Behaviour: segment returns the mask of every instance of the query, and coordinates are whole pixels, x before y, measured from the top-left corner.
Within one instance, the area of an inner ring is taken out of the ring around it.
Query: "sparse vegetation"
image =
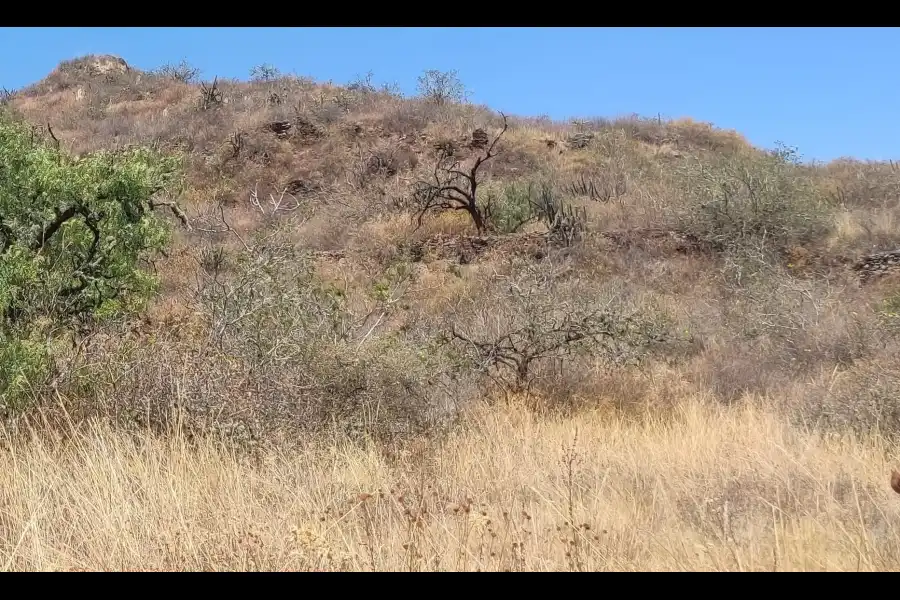
[[[791,149],[764,151],[708,124],[633,116],[566,123],[511,117],[469,104],[457,72],[427,71],[413,99],[373,84],[371,74],[346,86],[320,84],[261,65],[247,81],[205,80],[187,62],[142,74],[115,57],[91,56],[64,62],[43,81],[0,97],[0,450],[9,466],[0,475],[0,562],[8,569],[573,570],[897,570],[900,560],[900,475],[890,476],[900,454],[898,341],[900,170],[892,163],[803,164]]]
[[[218,86],[218,79],[217,77],[208,85],[205,83],[201,83],[200,96],[199,106],[201,110],[209,110],[218,107],[223,103],[224,97],[222,92]]]

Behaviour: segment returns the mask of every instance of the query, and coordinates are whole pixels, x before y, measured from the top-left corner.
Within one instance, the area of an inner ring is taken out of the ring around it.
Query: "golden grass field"
[[[432,214],[417,229],[407,201],[411,184],[429,175],[436,142],[465,139],[476,125],[495,135],[500,117],[483,107],[448,105],[290,78],[254,83],[225,81],[217,108],[198,110],[199,86],[133,70],[97,76],[88,57],[64,63],[44,80],[13,95],[7,104],[33,124],[50,123],[67,151],[76,154],[138,143],[173,149],[187,156],[187,186],[179,200],[194,225],[189,231],[177,227],[172,248],[155,265],[161,290],[145,314],[109,326],[59,360],[61,376],[34,384],[34,405],[0,427],[0,564],[4,570],[565,571],[888,571],[900,569],[900,490],[891,490],[891,471],[900,467],[900,278],[891,274],[864,284],[847,266],[868,253],[900,247],[900,172],[894,164],[847,160],[780,170],[736,133],[686,119],[669,122],[632,118],[576,124],[514,118],[481,189],[500,198],[520,181],[551,181],[562,190],[584,175],[621,186],[611,201],[574,198],[594,235],[570,247],[535,253],[516,246],[543,226],[532,224],[469,260],[432,250],[410,259],[410,244],[463,239],[476,234],[464,212]],[[674,332],[674,342],[639,363],[606,361],[600,349],[534,362],[527,390],[505,388],[474,362],[464,362],[435,341],[453,325],[473,336],[496,336],[526,322],[554,333],[541,317],[601,303],[617,313],[648,314]],[[736,251],[701,250],[665,236],[676,225],[715,235],[691,194],[703,182],[692,169],[701,160],[717,177],[754,180],[776,199],[764,231]],[[278,244],[312,250],[311,272],[333,306],[305,288],[286,288],[300,259],[281,261],[280,282],[234,264],[256,265],[269,249],[252,236],[271,232]],[[206,268],[215,250],[232,259],[221,281],[248,280],[267,315],[249,326],[226,312],[241,296],[213,299]],[[266,212],[267,199],[297,181],[311,189],[297,213]],[[292,134],[278,137],[265,127],[285,119],[295,123]],[[566,142],[588,131],[595,137],[583,148]],[[796,200],[824,198],[812,215]],[[545,285],[528,303],[513,293]],[[772,238],[784,243],[768,254],[759,249]]]
[[[421,441],[393,454],[330,437],[310,441],[306,449],[288,452],[268,451],[254,460],[241,458],[209,441],[189,445],[182,437],[128,436],[104,426],[83,427],[64,441],[39,433],[19,439],[3,450],[4,469],[0,475],[2,518],[0,559],[7,570],[523,570],[882,571],[900,568],[900,497],[887,486],[893,449],[877,438],[825,437],[792,429],[771,413],[753,405],[725,409],[703,397],[687,397],[665,415],[624,418],[608,412],[584,412],[569,418],[540,417],[514,404],[472,410],[463,426],[441,444]]]

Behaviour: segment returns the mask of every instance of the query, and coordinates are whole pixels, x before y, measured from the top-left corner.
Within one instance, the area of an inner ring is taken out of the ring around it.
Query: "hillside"
[[[900,500],[888,484],[900,437],[900,367],[897,363],[900,251],[900,167],[846,159],[823,165],[803,164],[789,147],[768,152],[751,146],[740,134],[688,119],[672,121],[634,117],[563,122],[509,115],[458,101],[458,81],[439,72],[423,75],[422,94],[411,99],[362,81],[340,87],[258,69],[252,82],[197,79],[187,64],[143,73],[117,58],[91,56],[65,62],[43,80],[2,99],[10,112],[72,156],[144,146],[183,159],[184,185],[154,204],[172,228],[172,243],[146,265],[159,283],[149,305],[105,321],[94,317],[54,352],[52,368],[28,382],[27,402],[6,409],[7,450],[17,462],[0,487],[0,505],[13,507],[0,524],[0,559],[15,568],[460,569],[896,569],[900,564]],[[25,548],[23,527],[47,493],[50,497]],[[68,529],[73,510],[86,523]]]

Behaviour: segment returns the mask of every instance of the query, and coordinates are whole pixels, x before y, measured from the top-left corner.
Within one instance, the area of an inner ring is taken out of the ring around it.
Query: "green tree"
[[[147,148],[134,148],[113,152],[98,152],[82,157],[70,157],[61,151],[55,138],[5,114],[0,114],[0,400],[9,400],[45,368],[54,336],[77,324],[102,319],[135,308],[155,290],[155,279],[146,269],[145,259],[168,244],[169,231],[165,222],[153,209],[162,204],[176,206],[160,199],[159,194],[173,190],[181,171],[178,159]]]

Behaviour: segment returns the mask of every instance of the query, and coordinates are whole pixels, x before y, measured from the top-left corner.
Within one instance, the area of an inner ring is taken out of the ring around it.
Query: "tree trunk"
[[[478,233],[481,234],[485,231],[485,225],[484,218],[480,210],[477,206],[473,205],[468,205],[467,210],[475,225]]]

